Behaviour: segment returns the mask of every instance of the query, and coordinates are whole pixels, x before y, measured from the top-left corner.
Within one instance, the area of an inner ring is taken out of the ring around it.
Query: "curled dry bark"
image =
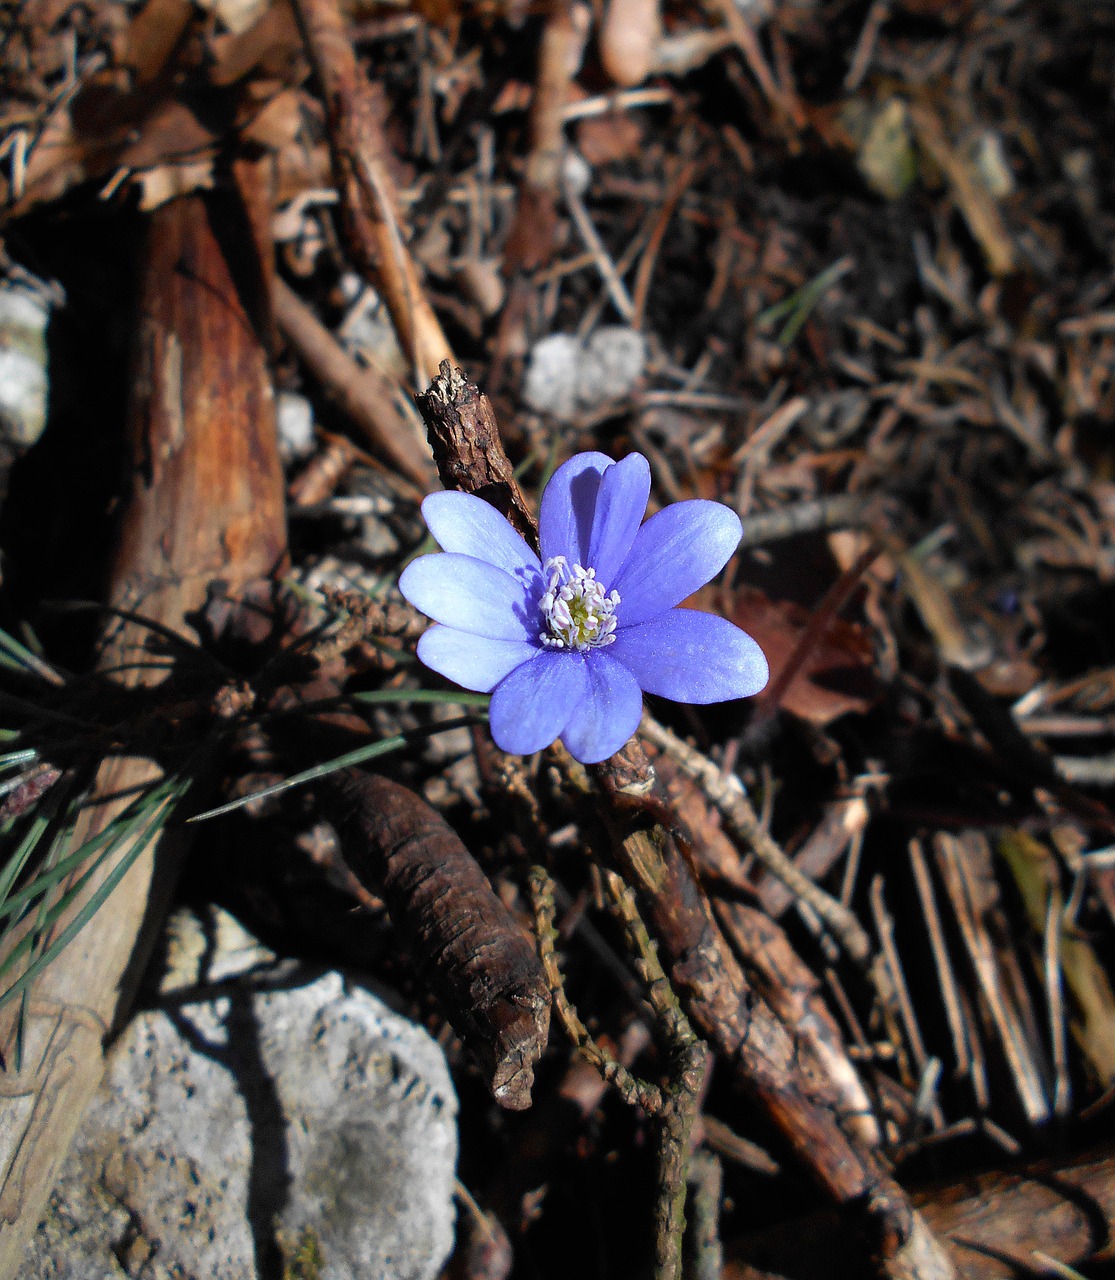
[[[246,200],[189,196],[159,208],[151,218],[140,302],[139,347],[131,416],[132,480],[108,601],[196,641],[187,619],[200,613],[212,581],[220,578],[230,591],[275,569],[285,556],[283,493],[265,349],[267,276],[266,215],[255,169],[238,170]],[[0,1073],[0,1277],[14,1277],[77,1125],[102,1075],[104,1039],[126,1011],[149,944],[172,888],[181,843],[162,839],[138,857],[108,900],[29,991],[23,1069]],[[157,761],[120,753],[105,759],[64,856],[107,827],[140,788],[161,777]],[[126,622],[109,628],[99,661],[100,670],[129,687],[158,685],[172,669],[152,662],[150,629]],[[128,845],[111,857],[68,910],[71,919],[131,849]],[[229,243],[229,228],[255,229],[251,242]],[[11,1037],[13,1001],[4,1011],[4,1039]],[[237,286],[250,278],[259,289],[246,297]],[[255,272],[242,270],[253,253]]]
[[[741,1085],[757,1100],[806,1170],[833,1201],[853,1214],[870,1243],[881,1273],[895,1280],[955,1280],[954,1265],[875,1152],[844,1131],[827,1097],[816,1097],[798,1065],[796,1044],[766,1003],[750,987],[739,964],[720,931],[683,848],[675,836],[672,812],[636,739],[609,761],[593,768],[603,817],[611,832],[615,859],[625,879],[637,890],[647,922],[663,951],[665,969],[690,1018],[721,1060],[731,1064]],[[537,546],[535,525],[511,475],[487,400],[458,373],[445,369],[421,404],[445,486],[480,493],[499,476],[502,511]]]
[[[517,1111],[529,1107],[534,1063],[545,1048],[550,1018],[550,991],[531,940],[495,894],[484,873],[459,838],[439,814],[406,787],[382,777],[349,768],[329,777],[321,795],[342,842],[346,861],[363,884],[384,895],[393,922],[424,963],[428,978],[447,1016],[486,1073],[493,1096],[504,1107]]]

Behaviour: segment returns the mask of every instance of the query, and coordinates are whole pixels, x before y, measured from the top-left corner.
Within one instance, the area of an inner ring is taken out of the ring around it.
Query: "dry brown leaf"
[[[866,712],[881,697],[881,687],[875,675],[873,647],[868,633],[864,627],[837,618],[829,625],[810,650],[800,670],[782,697],[781,707],[820,727],[849,712]],[[732,620],[756,639],[766,656],[774,679],[784,666],[810,623],[811,612],[791,601],[775,601],[753,587],[736,588]]]

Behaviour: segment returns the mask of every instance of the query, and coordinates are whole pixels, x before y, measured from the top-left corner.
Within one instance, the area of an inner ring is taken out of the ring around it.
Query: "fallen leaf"
[[[865,713],[878,701],[883,691],[874,671],[874,651],[867,629],[836,617],[816,640],[779,703],[783,708],[817,726],[823,726],[849,712]],[[793,602],[772,600],[763,592],[747,586],[735,589],[732,619],[758,642],[768,660],[773,681],[785,666],[810,623],[810,611]]]

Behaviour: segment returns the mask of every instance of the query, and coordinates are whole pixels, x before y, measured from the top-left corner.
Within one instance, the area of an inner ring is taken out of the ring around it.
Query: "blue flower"
[[[417,654],[427,666],[467,689],[491,693],[490,724],[495,744],[509,753],[531,754],[561,739],[574,758],[586,764],[602,761],[620,749],[637,730],[644,692],[687,703],[709,703],[750,696],[765,686],[768,663],[753,638],[721,617],[675,606],[719,573],[735,550],[742,532],[738,516],[724,505],[701,499],[671,505],[641,524],[650,490],[650,469],[644,456],[634,453],[617,463],[598,452],[577,454],[557,470],[542,495],[539,526],[541,561],[499,512],[478,497],[458,492],[433,493],[421,505],[428,527],[444,552],[418,558],[403,572],[399,584],[403,597],[437,623],[421,636]]]

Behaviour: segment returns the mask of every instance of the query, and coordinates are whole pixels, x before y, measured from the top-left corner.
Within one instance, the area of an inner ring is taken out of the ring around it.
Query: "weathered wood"
[[[401,408],[401,389],[373,366],[360,366],[288,285],[276,280],[274,300],[277,325],[305,365],[338,405],[347,419],[404,475],[417,483],[425,493],[437,487],[437,473],[414,413],[408,417]]]
[[[948,1248],[960,1273],[968,1280],[1008,1280],[1021,1275],[1054,1274],[1054,1266],[1090,1269],[1112,1261],[1115,1232],[1115,1155],[1105,1149],[1063,1163],[1043,1162],[1012,1173],[994,1171],[917,1193],[913,1198],[930,1226]],[[822,1275],[839,1275],[845,1280],[866,1280],[866,1274],[857,1262],[855,1244],[844,1224],[828,1212],[797,1219],[734,1240],[725,1247],[730,1259],[723,1273],[732,1280],[803,1280]]]
[[[269,260],[258,253],[261,203],[251,169],[241,175],[246,198],[189,196],[159,208],[151,220],[142,285],[137,363],[131,412],[132,483],[111,578],[109,602],[197,640],[188,618],[204,604],[209,585],[219,579],[231,590],[276,568],[286,556],[283,494],[266,353]],[[14,1277],[70,1141],[102,1074],[104,1041],[128,1008],[152,931],[167,900],[180,850],[165,839],[139,856],[106,903],[31,989],[22,1070],[0,1073],[0,1278]],[[72,842],[74,848],[104,828],[127,805],[134,788],[159,777],[159,765],[150,759],[121,755],[104,760]],[[105,635],[99,665],[107,677],[131,688],[163,682],[172,670],[170,658],[152,659],[149,629],[117,623]],[[78,910],[129,849],[122,848],[101,869],[72,910]],[[9,1008],[4,1028],[10,1038],[13,1013]]]

